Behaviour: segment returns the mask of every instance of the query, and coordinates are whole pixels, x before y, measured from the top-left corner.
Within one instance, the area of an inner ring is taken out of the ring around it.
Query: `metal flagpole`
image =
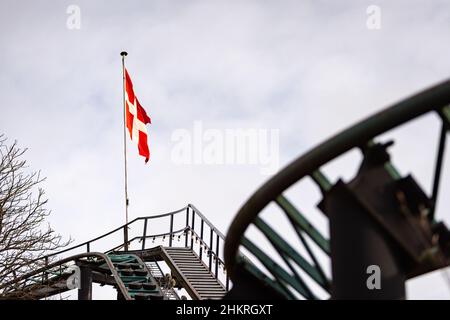
[[[124,119],[123,126],[124,148],[124,174],[125,186],[124,184],[125,190],[125,212],[126,224],[128,224],[128,207],[129,203],[127,185],[127,164],[126,141],[126,105],[125,94],[126,90],[125,77],[125,56],[127,56],[127,52],[123,51],[122,53],[121,51],[122,61],[123,84],[123,121]],[[124,250],[128,252],[128,226],[126,225],[124,229]]]

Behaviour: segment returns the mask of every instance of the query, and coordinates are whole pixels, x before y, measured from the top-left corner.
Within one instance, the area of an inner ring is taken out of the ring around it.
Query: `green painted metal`
[[[318,170],[313,171],[311,175],[310,176],[313,180],[313,181],[317,183],[319,187],[322,192],[323,193],[330,190],[332,186],[332,184],[329,180],[320,170],[321,169],[316,169]]]
[[[261,218],[257,217],[254,222],[254,224],[267,238],[275,248],[280,254],[284,253],[284,255],[292,260],[303,270],[315,281],[323,288],[327,291],[329,291],[330,285],[330,281],[323,278],[320,272],[305,259],[289,244],[280,236],[265,222]]]
[[[291,224],[294,225],[294,228],[297,234],[303,245],[308,253],[308,254],[313,262],[314,267],[316,268],[320,275],[323,280],[328,283],[330,282],[317,259],[314,254],[314,252],[306,240],[305,237],[300,229],[301,228],[296,227],[294,222],[290,219]]]
[[[325,238],[322,235],[291,203],[287,198],[282,195],[280,195],[276,198],[276,202],[279,206],[293,222],[313,240],[326,254],[330,255],[330,248],[329,241]]]
[[[300,283],[282,268],[252,242],[248,238],[243,237],[241,243],[244,247],[250,251],[265,267],[274,277],[282,287],[284,290],[289,291],[289,290],[285,284],[288,284],[304,297],[309,297],[307,292],[301,283]]]
[[[305,288],[306,294],[305,298],[310,299],[317,299],[311,290],[297,271],[291,262],[292,260],[283,252],[279,253],[285,263],[289,268],[293,275],[294,279],[295,279]]]
[[[120,254],[118,253],[114,254],[110,253],[108,256],[116,268],[117,272],[127,291],[131,298],[135,298],[139,294],[150,295],[157,298],[162,299],[163,295],[155,279],[151,275],[147,269],[144,262],[135,255],[129,254]],[[138,270],[143,270],[147,271],[147,275],[128,275],[124,274],[124,270],[118,269],[117,270],[117,266],[121,264],[138,264],[139,266]],[[142,287],[137,289],[129,287],[133,284],[140,283],[154,284],[156,288],[152,289]]]
[[[438,148],[435,167],[431,198],[432,206],[430,209],[428,217],[430,221],[434,222],[435,211],[436,209],[439,191],[440,181],[444,155],[445,151],[447,131],[450,130],[448,125],[447,127],[443,120],[440,135]]]
[[[390,161],[385,163],[384,167],[386,170],[390,175],[393,179],[398,180],[401,178],[401,174],[399,172]]]
[[[446,123],[448,129],[449,127],[450,129],[450,105],[447,106],[442,108],[440,115],[443,121]]]

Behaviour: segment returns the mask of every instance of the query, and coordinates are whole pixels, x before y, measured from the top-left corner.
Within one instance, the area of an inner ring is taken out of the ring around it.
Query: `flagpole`
[[[126,57],[128,52],[124,51],[120,53],[122,57],[122,62],[123,84],[123,132],[124,144],[123,142],[124,148],[124,178],[125,182],[124,186],[125,194],[125,219],[127,225],[128,223],[128,209],[129,201],[128,197],[127,180],[127,160],[126,145],[127,147],[126,140],[126,106],[125,93],[126,89],[125,68],[125,55]],[[124,230],[124,250],[128,252],[128,226],[126,226]]]

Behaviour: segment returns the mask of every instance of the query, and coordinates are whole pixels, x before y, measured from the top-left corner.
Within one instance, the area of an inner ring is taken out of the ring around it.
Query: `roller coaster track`
[[[296,159],[280,171],[257,190],[240,209],[232,222],[227,234],[225,249],[225,262],[235,286],[228,295],[237,298],[255,297],[264,287],[266,293],[272,291],[271,296],[283,299],[317,299],[317,290],[310,285],[314,283],[331,298],[374,298],[391,299],[404,298],[404,280],[449,265],[450,261],[450,238],[448,230],[442,223],[435,222],[435,214],[447,133],[450,129],[450,81],[445,81],[388,108],[345,130]],[[441,124],[431,196],[426,195],[411,176],[401,177],[391,162],[387,148],[392,144],[375,142],[376,137],[428,113],[437,114]],[[323,198],[318,208],[329,218],[330,240],[323,236],[285,194],[286,190],[307,176],[314,182]],[[322,171],[322,166],[354,149],[362,151],[363,160],[354,179],[347,184],[340,180],[332,184]],[[366,286],[366,264],[376,264],[382,266],[381,271],[389,269],[396,275],[395,280],[384,278],[383,290],[369,290]],[[283,232],[274,230],[283,220],[276,213],[277,208],[288,220],[307,254],[307,259],[300,254],[300,247],[292,245],[284,236]],[[252,241],[247,234],[250,227],[257,230],[277,253],[271,255],[260,242]],[[326,275],[317,255],[319,251],[331,258],[332,278]],[[262,270],[255,269],[240,253],[241,248],[246,250]],[[260,215],[263,211],[270,214],[265,221]]]
[[[221,273],[219,269],[225,267],[221,256],[220,247],[225,238],[192,204],[179,210],[164,214],[137,218],[124,225],[93,239],[33,261],[40,262],[43,267],[22,275],[11,281],[0,286],[0,299],[43,299],[70,290],[67,280],[73,273],[72,265],[77,265],[81,270],[82,289],[86,273],[89,277],[88,288],[92,282],[104,285],[110,285],[117,289],[119,299],[131,300],[178,299],[178,295],[173,287],[168,287],[158,263],[165,261],[170,269],[176,286],[185,289],[192,299],[220,299],[225,295],[229,287],[229,279],[225,272]],[[138,227],[143,233],[104,252],[91,252],[92,248],[102,241],[109,243],[111,238],[127,234],[132,228],[135,232]],[[168,231],[163,233],[148,233],[152,223],[167,219]],[[167,245],[148,246],[149,240],[161,239],[164,243],[167,237]],[[92,299],[91,292],[79,295],[80,299]],[[157,273],[146,264],[151,263],[159,269]],[[175,230],[173,225],[181,223],[182,227]],[[84,249],[83,253],[73,254]]]

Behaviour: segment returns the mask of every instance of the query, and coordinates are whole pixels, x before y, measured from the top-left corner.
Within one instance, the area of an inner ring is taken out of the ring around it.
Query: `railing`
[[[58,252],[55,252],[30,262],[29,264],[40,262],[44,269],[51,266],[55,261],[66,258],[73,255],[91,251],[109,253],[115,251],[126,251],[135,245],[139,245],[132,250],[145,250],[149,248],[147,240],[152,239],[160,239],[164,243],[166,238],[168,238],[168,247],[180,246],[176,244],[184,237],[183,242],[185,247],[190,247],[200,258],[219,281],[229,290],[229,277],[225,272],[223,254],[221,247],[224,243],[225,237],[195,206],[189,204],[183,208],[167,213],[153,216],[139,217],[98,237],[68,248]],[[108,240],[107,242],[117,241],[118,235],[123,236],[120,244],[108,250],[95,248],[103,240]],[[166,232],[160,228],[153,228],[157,221],[168,219],[168,228]],[[130,230],[134,231],[138,229],[140,223],[143,231],[130,239],[126,238]],[[221,275],[219,270],[223,266],[225,275]],[[158,229],[159,233],[152,233]],[[25,278],[29,273],[20,278]],[[14,271],[21,271],[19,268]],[[177,236],[178,241],[174,241]]]
[[[134,220],[127,225],[122,226],[125,236],[125,228],[135,221],[139,220],[143,220],[143,229],[142,234],[134,237],[125,242],[125,237],[123,243],[107,251],[108,252],[118,251],[137,242],[141,243],[140,251],[147,249],[147,239],[153,239],[162,238],[163,242],[168,238],[168,247],[176,247],[174,241],[177,236],[180,241],[180,237],[184,237],[184,247],[188,247],[192,249],[209,269],[216,279],[220,281],[228,291],[230,285],[230,281],[224,267],[225,265],[221,248],[225,242],[225,237],[194,205],[190,204],[184,208],[173,212],[160,215],[138,218]],[[152,221],[156,219],[166,218],[169,217],[168,231],[163,233],[155,234],[147,234]],[[174,226],[176,218],[184,220],[183,227],[174,230]],[[224,268],[225,276],[221,276],[219,269]]]

